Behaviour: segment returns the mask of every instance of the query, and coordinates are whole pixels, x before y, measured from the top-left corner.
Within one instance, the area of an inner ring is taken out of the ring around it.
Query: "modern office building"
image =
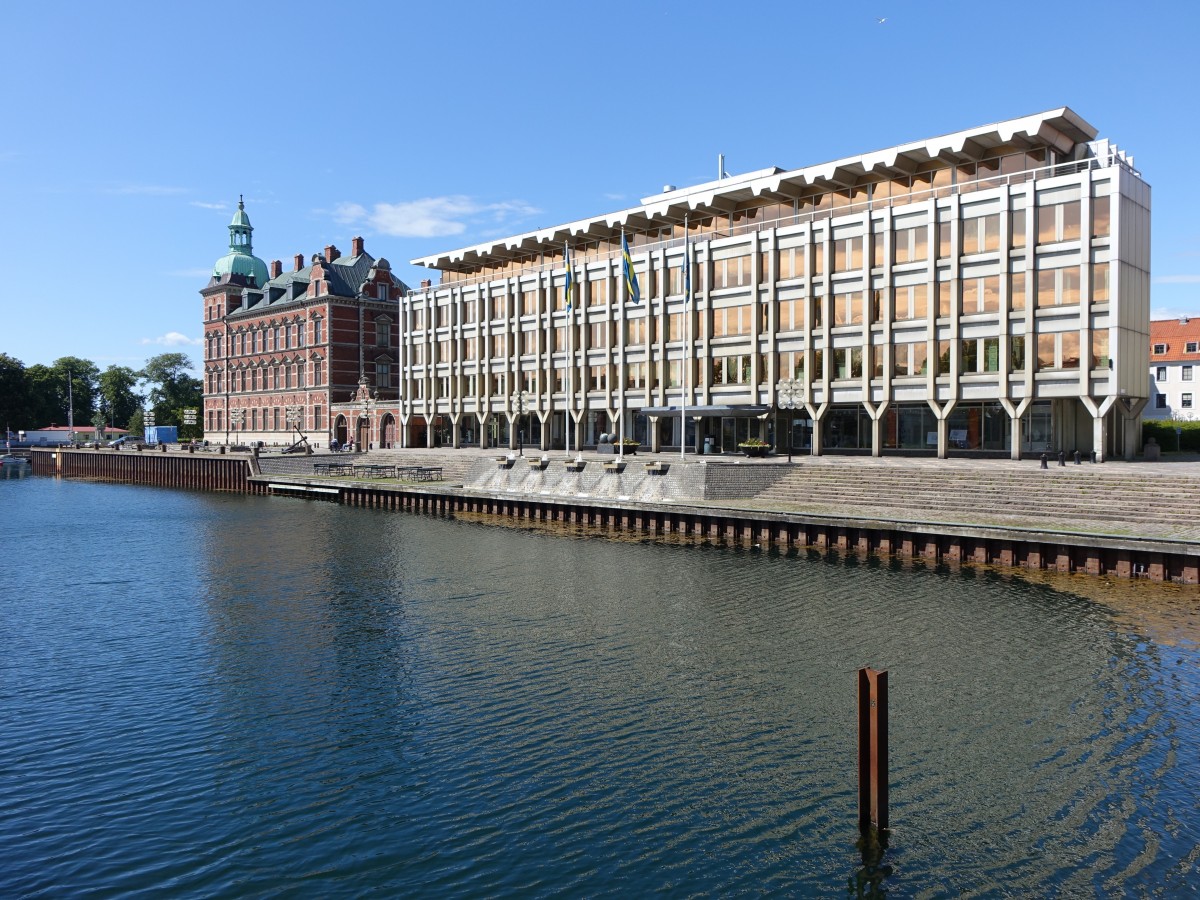
[[[408,288],[392,274],[388,261],[366,254],[361,236],[353,238],[350,257],[343,257],[335,246],[327,246],[306,264],[302,255],[296,254],[292,271],[285,273],[279,259],[268,265],[253,255],[251,223],[241,201],[231,223],[229,252],[216,262],[208,285],[201,292],[204,308],[204,429],[208,439],[237,444],[259,441],[272,445],[293,443],[298,425],[314,446],[324,446],[330,439],[390,445],[395,439],[396,419],[385,414],[398,400],[399,332],[395,305]]]
[[[1166,320],[1155,320],[1150,323],[1150,400],[1144,412],[1145,418],[1183,420],[1194,420],[1200,408],[1197,404],[1198,389],[1194,374],[1200,370],[1200,318],[1182,317]]]
[[[520,437],[546,449],[591,446],[605,433],[632,437],[653,448],[731,449],[752,436],[805,452],[1034,454],[1061,449],[1132,455],[1146,390],[1149,337],[1150,191],[1129,157],[1070,109],[1059,109],[794,170],[770,168],[646,197],[640,206],[413,260],[440,277],[401,298],[401,392],[397,411],[404,445],[516,444]],[[636,303],[622,272],[622,233],[628,241],[640,296]]]

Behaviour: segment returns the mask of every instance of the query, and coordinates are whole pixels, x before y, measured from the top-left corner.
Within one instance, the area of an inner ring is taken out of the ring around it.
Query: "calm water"
[[[299,501],[7,477],[0,480],[4,533],[0,586],[0,896],[397,896],[844,896],[856,874],[854,670],[868,664],[890,669],[893,764],[889,896],[1193,895],[1200,856],[1199,616],[1195,592],[1126,589],[1097,600],[992,573],[936,571],[721,548],[580,537]]]

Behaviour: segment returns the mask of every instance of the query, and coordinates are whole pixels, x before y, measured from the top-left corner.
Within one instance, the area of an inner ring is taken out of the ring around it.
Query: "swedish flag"
[[[636,275],[634,271],[629,248],[624,234],[622,231],[622,272],[626,284],[627,292],[633,303],[640,303],[640,286]]]
[[[566,275],[564,288],[565,306],[566,311],[570,312],[573,307],[572,291],[573,287],[572,269],[569,251],[569,246],[564,245],[564,255],[566,271]]]

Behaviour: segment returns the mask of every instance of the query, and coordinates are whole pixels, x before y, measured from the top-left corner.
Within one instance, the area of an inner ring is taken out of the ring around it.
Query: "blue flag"
[[[627,292],[633,303],[640,303],[640,289],[638,279],[634,271],[629,248],[624,234],[622,231],[622,273],[626,284]]]
[[[570,312],[573,306],[572,293],[573,284],[571,263],[569,252],[569,246],[564,245],[564,253],[566,270],[566,274],[564,290],[566,311]]]

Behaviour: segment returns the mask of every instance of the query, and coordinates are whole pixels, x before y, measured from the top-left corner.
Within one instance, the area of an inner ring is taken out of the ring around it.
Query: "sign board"
[[[967,429],[950,429],[949,438],[952,442],[965,442],[967,439]]]

